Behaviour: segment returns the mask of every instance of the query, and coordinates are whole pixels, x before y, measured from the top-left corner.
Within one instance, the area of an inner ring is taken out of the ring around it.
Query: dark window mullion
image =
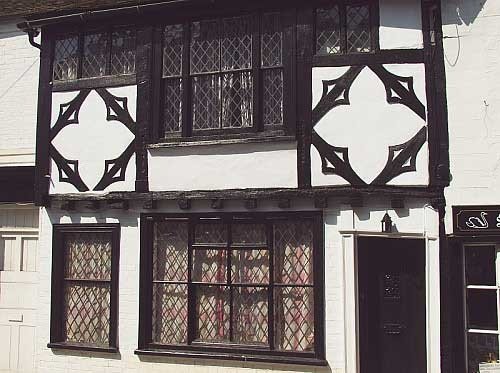
[[[340,42],[341,54],[346,54],[347,52],[347,24],[346,5],[343,3],[339,3],[339,7],[340,27]]]
[[[190,66],[190,54],[191,24],[187,22],[183,24],[183,45],[182,66],[182,70],[181,74],[182,78],[182,123],[181,125],[182,137],[188,137],[192,136],[192,104],[191,89]]]
[[[253,16],[252,35],[252,69],[253,93],[252,98],[253,102],[252,125],[253,130],[257,132],[261,132],[264,130],[264,126],[261,107],[262,105],[262,90],[261,88],[262,76],[260,68],[261,64],[261,26],[260,22],[261,18],[259,13]]]
[[[106,53],[107,54],[106,61],[105,75],[111,75],[112,53],[113,34],[113,30],[111,27],[106,30],[108,34],[108,45],[107,47],[108,49]]]
[[[271,351],[275,350],[275,342],[274,307],[274,253],[273,230],[273,224],[271,220],[266,223],[267,235],[267,244],[269,255],[269,275],[268,298],[268,340],[269,346]]]
[[[223,79],[224,73],[222,70],[222,42],[221,42],[223,35],[224,30],[223,29],[223,22],[222,18],[217,19],[218,25],[218,38],[219,60],[218,72],[219,94],[219,113],[218,118],[219,124],[218,129],[223,129],[222,124],[223,126],[223,101],[224,97],[223,92]]]
[[[234,296],[233,291],[234,293],[234,288],[232,285],[232,251],[231,247],[232,241],[232,234],[231,230],[232,226],[229,222],[226,223],[227,229],[226,227],[227,235],[227,252],[226,256],[227,264],[227,282],[229,286],[229,297],[230,295],[229,304],[230,309],[229,316],[229,339],[232,343],[234,340],[234,328],[233,321],[234,309],[233,304]]]
[[[193,261],[192,257],[193,253],[192,245],[194,237],[194,226],[193,221],[194,220],[190,219],[188,225],[188,284],[188,328],[187,345],[191,344],[194,340],[196,335],[195,326],[196,328],[196,291],[195,286],[192,282],[192,265]]]
[[[84,50],[84,42],[85,32],[82,31],[78,33],[78,41],[77,62],[77,73],[76,78],[79,79],[82,77],[83,62]]]

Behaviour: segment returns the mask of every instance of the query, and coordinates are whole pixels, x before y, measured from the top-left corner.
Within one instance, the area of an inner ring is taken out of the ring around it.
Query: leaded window
[[[312,358],[322,357],[323,346],[321,325],[317,310],[321,309],[322,295],[320,290],[322,251],[318,239],[319,219],[317,215],[300,214],[302,216],[217,216],[167,217],[159,215],[146,217],[143,241],[141,311],[142,327],[147,331],[140,347],[166,350],[179,349],[208,351],[215,346],[223,346],[235,353],[279,355],[290,353]]]
[[[54,225],[52,312],[51,347],[79,347],[105,350],[116,347],[116,296],[118,248],[118,225]]]
[[[335,4],[317,8],[315,12],[316,50],[316,55],[334,55],[371,52],[375,49],[372,31],[374,28],[374,5],[369,1],[363,1],[346,5],[340,2]]]
[[[135,73],[136,37],[136,33],[135,29],[129,28],[116,28],[112,30],[108,29],[90,30],[75,34],[56,36],[54,43],[53,76],[53,80],[57,82],[74,80],[82,78],[94,78],[113,75],[129,75]]]
[[[282,13],[266,13],[208,19],[166,25],[163,30],[162,115],[161,137],[170,137],[212,134],[216,133],[261,131],[278,128],[283,125],[284,102],[283,53],[283,18]]]

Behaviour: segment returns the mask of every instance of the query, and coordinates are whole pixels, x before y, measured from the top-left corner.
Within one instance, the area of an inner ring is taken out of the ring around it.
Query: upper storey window
[[[327,7],[323,7],[317,8],[315,14],[316,36],[316,55],[335,55],[355,53],[368,53],[374,50],[373,34],[372,7],[368,2],[355,3],[357,4],[348,5],[338,4]]]
[[[62,35],[56,38],[54,45],[53,81],[63,81],[74,80],[82,78],[92,78],[113,75],[135,74],[136,36],[135,30],[126,28],[117,28],[112,30],[87,31],[83,33],[66,35]]]
[[[264,13],[259,15],[251,14],[234,17],[225,17],[165,25],[163,32],[163,70],[162,75],[163,111],[161,137],[168,137],[212,134],[217,133],[262,131],[281,127],[284,121],[284,77],[282,15],[278,13]]]

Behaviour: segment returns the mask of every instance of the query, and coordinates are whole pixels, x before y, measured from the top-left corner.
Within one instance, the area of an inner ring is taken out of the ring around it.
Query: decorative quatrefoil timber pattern
[[[312,127],[314,128],[325,115],[336,107],[343,105],[350,105],[349,96],[350,88],[363,69],[367,68],[373,71],[385,87],[387,103],[405,105],[425,122],[426,118],[426,108],[418,98],[414,90],[412,77],[402,77],[389,72],[383,65],[351,66],[341,77],[333,80],[323,80],[323,91],[322,96],[312,112]],[[418,153],[427,140],[427,128],[425,124],[411,139],[401,144],[389,146],[388,153],[388,158],[385,166],[378,176],[369,185],[385,185],[396,177],[404,173],[416,171],[416,161]],[[323,174],[334,174],[343,178],[353,186],[362,186],[367,184],[353,169],[349,161],[348,148],[334,146],[326,142],[313,128],[312,135],[312,144],[320,154]]]
[[[127,104],[128,100],[127,97],[116,97],[104,88],[99,88],[94,90],[102,99],[106,107],[106,121],[117,121],[123,124],[134,136],[134,138],[120,156],[114,159],[104,161],[104,173],[100,180],[92,191],[102,191],[115,182],[124,181],[127,167],[132,156],[135,152],[135,122],[129,112]],[[52,142],[59,133],[67,126],[79,123],[79,112],[84,102],[91,92],[91,89],[82,89],[72,101],[60,105],[59,115],[50,132],[50,155],[58,168],[60,182],[72,184],[79,192],[84,192],[89,191],[89,188],[82,179],[79,172],[79,161],[67,159],[55,148]]]

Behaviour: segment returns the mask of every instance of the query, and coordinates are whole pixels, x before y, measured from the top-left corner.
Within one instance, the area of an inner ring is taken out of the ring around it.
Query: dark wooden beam
[[[144,209],[148,209],[152,210],[157,209],[157,201],[153,199],[149,199],[145,201],[144,200],[143,207]]]
[[[112,199],[145,200],[149,199],[162,200],[178,200],[182,199],[199,200],[210,200],[215,199],[236,200],[263,199],[272,200],[302,198],[328,197],[349,198],[353,196],[363,196],[363,198],[377,197],[396,198],[425,198],[423,199],[441,198],[442,192],[439,188],[425,187],[378,186],[371,186],[367,185],[362,187],[343,186],[337,187],[319,187],[307,189],[281,188],[251,189],[240,189],[204,191],[173,191],[140,193],[136,192],[111,192],[103,194],[90,194],[72,193],[51,195],[49,200],[56,201],[72,200],[79,201],[103,201]]]
[[[61,204],[61,210],[70,211],[74,211],[76,208],[76,201],[63,201]]]
[[[214,209],[223,209],[224,205],[224,200],[220,199],[212,199],[211,202],[211,208]]]
[[[108,200],[107,203],[107,207],[110,209],[115,209],[128,210],[129,208],[129,200]]]
[[[328,198],[324,196],[314,197],[314,204],[315,208],[327,208],[328,206]]]
[[[289,209],[291,206],[291,200],[287,198],[283,198],[283,199],[278,200],[278,207],[282,209]]]
[[[187,210],[191,209],[191,200],[187,199],[182,199],[178,200],[178,205],[181,210]]]
[[[257,199],[247,199],[244,204],[246,209],[256,209],[258,205]]]
[[[363,196],[360,194],[357,193],[350,196],[349,201],[349,203],[352,208],[356,208],[363,207],[364,205]]]
[[[405,206],[405,202],[403,198],[395,198],[391,199],[391,207],[394,209],[403,209]]]

